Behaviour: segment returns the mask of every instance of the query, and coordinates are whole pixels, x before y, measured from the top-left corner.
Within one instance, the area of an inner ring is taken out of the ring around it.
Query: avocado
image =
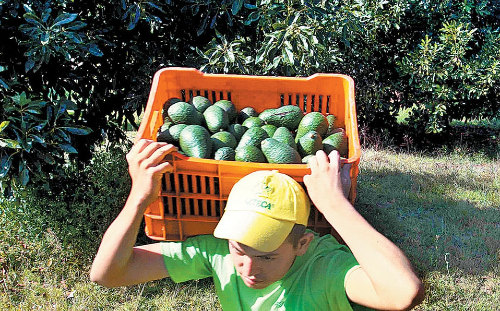
[[[235,150],[235,160],[241,162],[250,162],[265,163],[267,162],[265,157],[261,150],[257,147],[253,145],[247,145],[239,147]]]
[[[189,125],[186,124],[177,124],[171,126],[167,129],[158,134],[157,141],[161,142],[165,142],[173,144],[178,144],[179,140],[180,132],[187,126]]]
[[[181,102],[182,100],[178,98],[169,98],[163,105],[162,109],[162,113],[163,117],[168,116],[168,108],[173,105],[173,104],[177,102]]]
[[[301,161],[302,161],[303,164],[308,164],[309,159],[313,157],[315,155],[308,155],[304,157],[303,157]]]
[[[227,130],[229,126],[229,119],[226,111],[218,106],[213,105],[208,107],[203,114],[206,125],[208,129],[211,133],[215,133],[222,130]]]
[[[253,107],[245,107],[239,111],[238,116],[238,121],[241,125],[247,118],[252,117],[258,117],[259,114],[256,111]]]
[[[190,102],[199,112],[203,113],[208,107],[212,105],[211,101],[207,98],[203,96],[193,96],[195,97],[191,98]]]
[[[230,124],[228,130],[236,139],[239,142],[242,136],[245,132],[247,129],[247,128],[240,124],[236,123],[232,124]]]
[[[269,163],[296,164],[301,164],[301,158],[298,152],[287,144],[281,142],[273,138],[266,138],[261,143],[261,148],[264,155]]]
[[[317,151],[322,149],[323,148],[321,136],[315,131],[309,131],[304,135],[300,138],[297,144],[297,149],[301,157],[304,157],[308,155],[314,155]]]
[[[277,127],[283,126],[287,128],[291,131],[296,130],[304,115],[302,110],[298,106],[292,105],[287,105],[271,110],[266,110],[258,116],[267,124],[271,124]]]
[[[287,144],[296,150],[297,150],[297,146],[295,142],[294,138],[291,132],[285,127],[278,127],[272,137],[273,138],[283,143]]]
[[[163,123],[159,131],[160,132],[164,131],[174,124],[170,119],[167,114],[166,116],[165,114],[165,117],[163,119]]]
[[[180,147],[185,154],[190,157],[205,158],[210,158],[212,149],[211,144],[210,134],[207,129],[199,125],[188,125],[180,132],[179,139],[179,143]]]
[[[328,122],[325,116],[319,112],[310,112],[305,115],[300,122],[296,133],[295,142],[297,143],[302,136],[311,131],[316,131],[322,138],[325,134],[328,129]]]
[[[275,113],[276,109],[277,108],[270,108],[266,109],[259,114],[258,115],[259,118],[265,122],[271,115]]]
[[[347,157],[348,153],[348,142],[345,130],[341,128],[336,128],[334,133],[325,138],[322,143],[323,148],[324,152],[328,154],[334,150],[338,150],[342,157]]]
[[[264,125],[264,121],[262,120],[258,117],[248,117],[242,124],[243,126],[247,128],[256,127],[260,127]]]
[[[235,105],[229,100],[220,100],[216,102],[215,101],[214,105],[218,106],[224,110],[225,110],[228,115],[229,121],[229,123],[234,123],[236,120],[238,114]]]
[[[252,145],[260,149],[260,145],[261,141],[269,137],[266,131],[260,127],[251,127],[244,133],[240,140],[238,144],[237,149],[244,146],[248,145]]]
[[[218,149],[217,149],[214,155],[214,159],[217,160],[231,161],[235,161],[235,151],[233,148],[229,147],[222,147]]]
[[[268,124],[264,124],[266,125],[262,125],[261,128],[262,128],[267,132],[269,137],[272,137],[277,129],[278,128],[274,125]]]
[[[236,148],[237,144],[236,138],[229,132],[227,131],[221,131],[213,134],[211,137],[213,149],[216,150],[223,147],[227,147]]]
[[[175,141],[170,133],[169,129],[168,128],[162,131],[159,131],[156,138],[158,142],[166,142],[171,144],[175,143]]]
[[[202,125],[202,119],[199,113],[194,106],[186,102],[177,102],[173,104],[168,108],[167,113],[171,121],[175,124],[191,124]]]
[[[330,135],[331,135],[336,127],[336,123],[337,119],[335,115],[330,114],[326,116],[326,117],[328,124],[328,128],[326,134],[322,137],[326,137]]]

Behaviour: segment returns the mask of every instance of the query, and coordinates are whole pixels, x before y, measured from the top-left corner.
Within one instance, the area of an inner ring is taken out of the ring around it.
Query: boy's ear
[[[297,247],[297,255],[304,255],[306,252],[314,236],[315,235],[311,232],[307,232],[298,240]]]

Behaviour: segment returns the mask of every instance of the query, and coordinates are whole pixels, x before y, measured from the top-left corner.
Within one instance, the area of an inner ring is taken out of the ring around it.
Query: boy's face
[[[303,255],[308,248],[300,246],[295,249],[290,242],[286,241],[277,249],[271,252],[260,252],[250,247],[229,239],[229,250],[237,272],[240,275],[246,286],[255,289],[262,289],[283,278],[288,271],[298,255]]]

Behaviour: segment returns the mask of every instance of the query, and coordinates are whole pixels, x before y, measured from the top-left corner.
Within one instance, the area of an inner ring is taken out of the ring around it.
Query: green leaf
[[[45,24],[49,18],[52,11],[52,9],[51,8],[47,8],[43,13],[42,16],[42,20]]]
[[[31,24],[35,25],[39,27],[44,27],[42,23],[42,21],[39,17],[32,13],[27,13],[23,15],[23,16],[26,21],[27,22]]]
[[[130,13],[130,18],[127,30],[131,30],[135,28],[136,25],[139,20],[141,14],[140,13],[140,6],[136,4],[137,5],[134,5]]]
[[[0,179],[4,178],[7,174],[9,171],[11,167],[12,161],[11,157],[9,155],[5,154],[6,155],[3,155],[0,161]]]
[[[50,27],[56,27],[73,22],[78,16],[78,14],[74,13],[62,13],[54,20],[54,24]]]
[[[39,158],[40,158],[46,162],[48,164],[52,165],[56,163],[54,158],[48,153],[39,153]]]
[[[9,125],[10,121],[2,121],[4,122],[0,123],[0,132],[1,132]]]
[[[68,144],[60,144],[59,147],[64,151],[68,153],[75,154],[79,152],[72,146]]]
[[[50,39],[50,34],[47,32],[43,32],[40,38],[41,44],[44,45],[48,43]]]
[[[147,2],[145,3],[152,7],[156,9],[165,14],[167,13],[162,9],[162,8],[155,4],[151,2]]]
[[[24,10],[28,13],[34,13],[34,12],[30,5],[26,4],[23,4],[23,6]]]
[[[31,134],[28,136],[34,141],[43,145],[45,145],[45,140],[41,137],[37,135]]]
[[[77,22],[72,23],[72,25],[65,28],[68,31],[74,31],[79,30],[83,28],[87,25],[86,23],[79,21],[75,21]]]
[[[242,7],[244,3],[244,1],[242,0],[234,0],[231,11],[233,15],[235,15],[239,12]]]
[[[0,79],[0,86],[8,90],[9,88],[8,84],[1,78]]]
[[[100,50],[96,44],[90,44],[89,47],[89,51],[92,55],[100,57],[103,56],[103,52]]]
[[[26,110],[28,112],[32,114],[39,114],[43,113],[41,111],[37,109],[30,108]]]
[[[60,129],[62,129],[72,134],[77,135],[87,135],[91,133],[92,131],[92,129],[85,127],[81,126],[83,127],[60,127]]]
[[[245,25],[249,25],[253,22],[259,20],[260,16],[260,12],[259,11],[255,11],[250,13],[244,23]]]
[[[232,50],[228,50],[227,53],[228,60],[231,62],[234,62],[235,61],[235,57],[233,52]]]
[[[29,171],[25,166],[19,174],[19,179],[22,185],[25,186],[27,185],[30,179],[29,172]]]
[[[60,139],[65,142],[71,142],[71,140],[70,136],[68,136],[66,132],[58,128],[58,129],[55,130],[55,137]]]
[[[18,141],[10,139],[0,138],[0,147],[4,148],[19,149],[21,148],[21,146]]]
[[[285,49],[285,53],[282,55],[285,56],[285,54],[286,52],[286,58],[284,57],[285,59],[288,59],[288,63],[291,65],[295,64],[294,63],[294,56],[292,50],[287,46],[285,46],[284,51]]]
[[[29,57],[25,64],[25,72],[27,72],[33,68],[35,64],[35,62],[30,58]]]

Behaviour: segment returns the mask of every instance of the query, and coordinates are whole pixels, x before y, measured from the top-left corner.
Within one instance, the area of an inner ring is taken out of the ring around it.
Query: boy
[[[311,231],[304,231],[309,213],[309,201],[303,189],[292,178],[274,171],[259,171],[245,176],[233,187],[223,215],[212,236],[207,235],[190,238],[183,242],[152,244],[134,247],[145,208],[157,198],[160,189],[161,175],[172,170],[170,163],[162,161],[165,155],[176,149],[171,145],[141,139],[127,155],[132,183],[130,195],[122,211],[106,232],[91,269],[91,280],[110,287],[135,284],[170,276],[176,282],[212,276],[222,307],[226,310],[361,310],[362,306],[384,310],[409,310],[423,299],[423,285],[414,273],[408,260],[399,248],[369,225],[344,196],[340,179],[341,166],[338,152],[334,151],[328,156],[321,150],[309,162],[311,173],[303,178],[310,199],[347,244],[348,248],[339,244],[330,236],[319,237]]]

